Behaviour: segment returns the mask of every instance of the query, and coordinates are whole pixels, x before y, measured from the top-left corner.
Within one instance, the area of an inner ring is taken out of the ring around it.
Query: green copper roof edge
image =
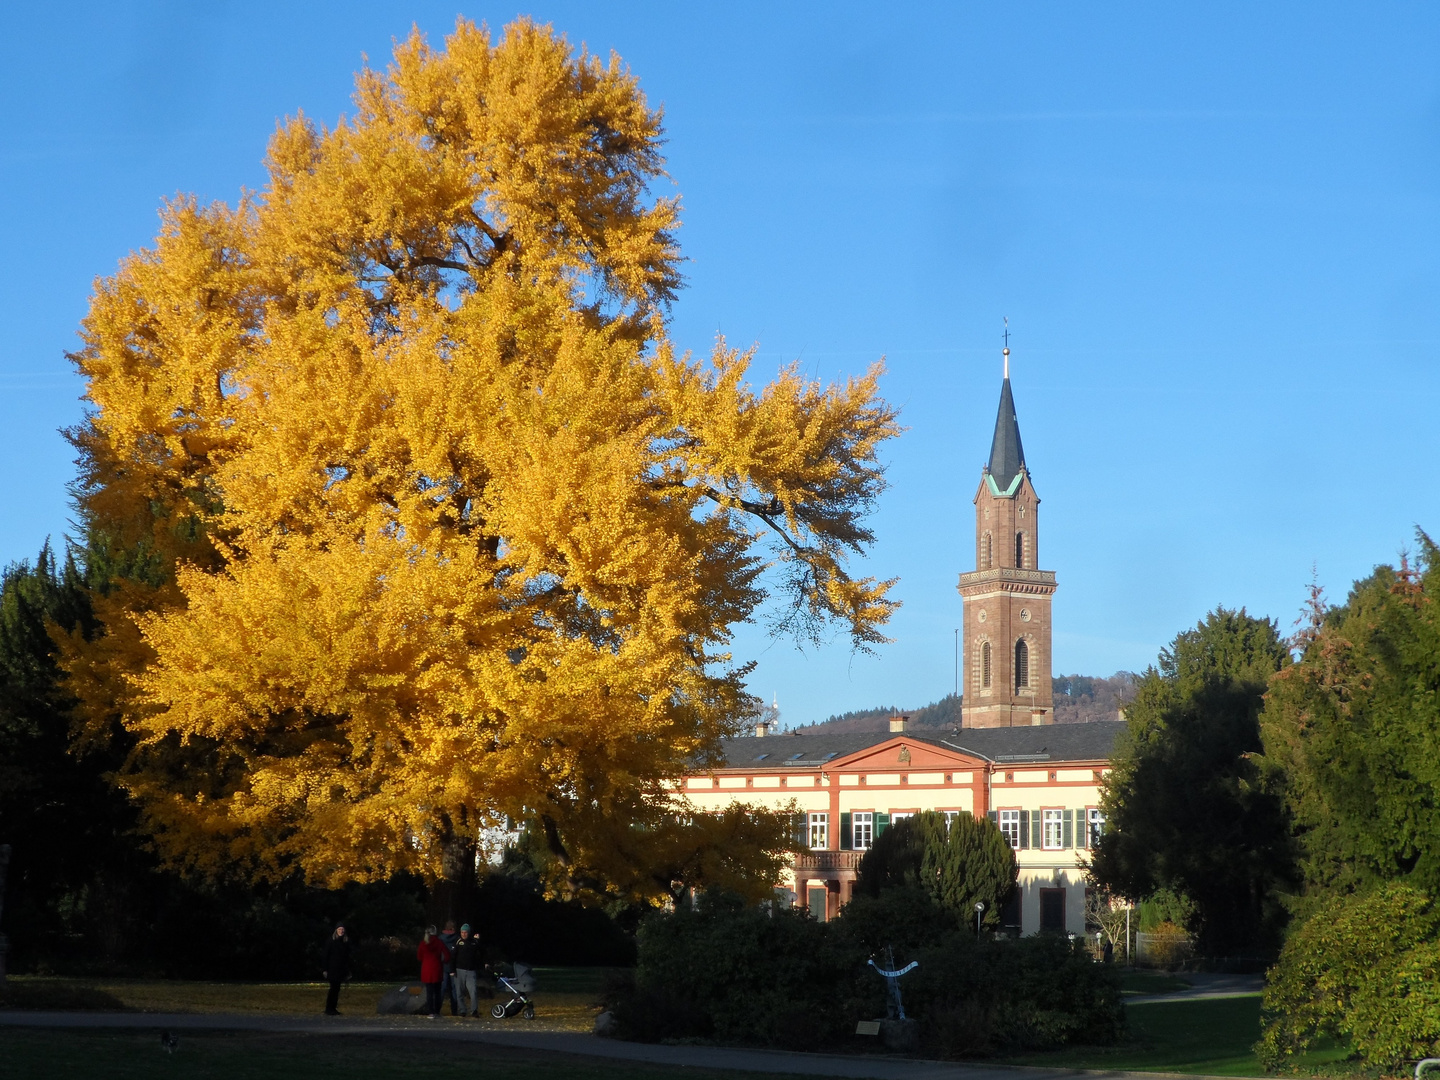
[[[1021,471],[1017,472],[1008,487],[1002,492],[995,481],[992,474],[986,472],[985,479],[990,493],[996,497],[1012,497],[1016,493],[1024,475],[1023,465]]]

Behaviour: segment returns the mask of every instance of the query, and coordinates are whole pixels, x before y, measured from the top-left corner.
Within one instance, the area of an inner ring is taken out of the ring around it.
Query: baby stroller
[[[507,977],[496,970],[495,974],[497,985],[510,993],[512,998],[507,1002],[494,1004],[491,1009],[491,1016],[496,1019],[505,1019],[520,1014],[526,1019],[533,1019],[535,1015],[534,1005],[526,994],[533,992],[535,985],[528,966],[516,962],[513,966],[513,974]]]

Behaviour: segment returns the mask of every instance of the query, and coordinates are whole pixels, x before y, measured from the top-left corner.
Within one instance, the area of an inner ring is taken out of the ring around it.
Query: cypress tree
[[[1008,841],[993,822],[964,813],[957,814],[948,825],[943,814],[929,810],[896,823],[882,833],[859,863],[858,892],[877,897],[885,890],[899,888],[921,890],[963,924],[974,920],[974,904],[984,902],[984,924],[998,925],[1000,909],[1013,895],[1018,874],[1016,859]]]

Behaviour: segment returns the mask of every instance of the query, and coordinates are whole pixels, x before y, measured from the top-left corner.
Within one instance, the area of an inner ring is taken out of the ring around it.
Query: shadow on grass
[[[461,1074],[468,1080],[673,1080],[675,1069],[629,1062],[620,1063],[477,1043],[458,1044],[442,1039],[214,1032],[180,1032],[178,1047],[170,1054],[160,1044],[159,1029],[147,1032],[0,1028],[0,1054],[5,1080],[54,1080],[55,1076],[78,1075],[90,1080],[203,1080],[289,1080],[451,1080]],[[686,1080],[780,1080],[775,1075],[685,1068]]]
[[[119,998],[95,987],[69,981],[10,978],[0,989],[0,1008],[35,1011],[126,1011],[126,1006]]]

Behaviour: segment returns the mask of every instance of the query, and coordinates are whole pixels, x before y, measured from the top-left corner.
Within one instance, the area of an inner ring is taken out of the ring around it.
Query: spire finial
[[[1004,317],[1004,347],[1002,351],[1004,359],[1004,379],[1009,380],[1009,361],[1010,351],[1008,345],[1008,317]]]

